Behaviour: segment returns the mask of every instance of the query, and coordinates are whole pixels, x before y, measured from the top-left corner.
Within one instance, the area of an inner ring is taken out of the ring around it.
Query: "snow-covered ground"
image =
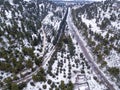
[[[86,25],[88,29],[87,28],[88,34],[87,33],[88,37],[88,38],[92,38],[90,39],[95,42],[96,46],[99,44],[100,44],[104,47],[105,46],[98,41],[100,40],[95,40],[95,36],[91,34],[91,37],[89,31],[90,30],[94,33],[96,33],[106,39],[107,39],[106,36],[109,35],[108,40],[108,42],[112,44],[114,46],[118,48],[119,50],[119,45],[118,43],[120,40],[118,37],[117,39],[113,38],[115,39],[114,42],[111,43],[110,41],[110,38],[113,37],[117,37],[117,36],[119,37],[119,35],[115,33],[119,33],[119,28],[120,24],[119,19],[117,16],[119,15],[120,9],[116,8],[120,6],[111,7],[113,6],[109,7],[109,4],[105,11],[102,7],[101,9],[102,5],[104,6],[103,2],[98,4],[101,4],[101,6],[98,5],[97,10],[96,8],[97,12],[98,13],[94,13],[96,12],[95,10],[91,11],[91,15],[92,15],[94,16],[90,19],[87,18],[90,16],[89,10],[89,6],[91,8],[91,7],[93,8],[95,4],[95,3],[88,6],[86,5],[87,6],[83,8],[85,10],[86,7],[86,10],[85,12],[80,11],[81,9],[82,11],[82,7],[79,11],[79,8],[75,11],[78,11],[75,13],[77,14],[72,14],[77,16],[74,16],[78,18],[76,18],[76,22],[75,25],[77,22],[78,29],[80,26],[78,25],[82,22]],[[100,63],[96,62],[98,63],[97,66],[101,68],[100,69],[104,72],[105,72],[105,75],[113,86],[118,90],[118,88],[116,84],[117,80],[116,82],[117,77],[116,79],[114,78],[111,79],[111,75],[107,73],[108,68],[111,67],[109,68],[115,67],[119,69],[120,69],[120,55],[119,51],[118,51],[113,48],[112,50],[111,48],[109,55],[103,55],[103,61],[106,61],[107,65],[106,66],[107,68],[104,67],[103,69],[100,64]],[[106,17],[110,22],[110,23],[106,28],[102,29],[100,27],[101,23],[104,23],[104,21],[103,21]],[[113,13],[116,17],[115,21],[112,21],[111,16]],[[88,47],[89,51],[91,50],[92,51],[91,49],[94,49],[94,46],[90,46],[92,47]],[[94,56],[95,61],[95,63],[97,59],[96,57],[93,53],[93,52],[90,53]],[[82,32],[85,32],[81,30],[83,29],[77,31],[75,32],[80,32],[78,33],[82,34]],[[101,51],[105,49],[103,48],[102,48],[99,53],[103,53],[105,52]],[[111,45],[109,44],[107,46],[108,47]],[[83,36],[81,37],[87,37],[85,36],[81,35]],[[88,14],[86,11],[88,10]],[[87,42],[86,38],[85,41]],[[111,30],[112,32],[112,33],[110,32]],[[96,14],[98,15],[93,15]],[[74,10],[72,10],[74,11],[76,10]],[[88,45],[87,43],[86,45]],[[97,7],[97,4],[96,5]],[[82,21],[79,21],[80,20]]]
[[[119,54],[114,50],[113,49],[110,53],[110,55],[109,55],[105,58],[105,62],[106,61],[109,63],[107,65],[111,67],[116,67],[120,68],[120,54]]]
[[[109,7],[105,13],[101,8],[100,9],[99,7],[97,12],[101,12],[100,11],[102,12],[98,15],[100,18],[99,22],[96,23],[96,18],[90,20],[88,19],[87,18],[86,14],[84,14],[78,17],[81,17],[83,23],[84,22],[87,26],[87,27],[91,26],[90,29],[92,31],[95,33],[99,34],[105,38],[105,37],[107,34],[109,30],[110,29],[111,29],[115,32],[119,32],[120,28],[120,22],[117,18],[116,21],[111,21],[111,23],[110,27],[113,27],[111,28],[109,28],[105,30],[101,30],[99,26],[98,27],[98,23],[101,24],[102,20],[107,17],[109,20],[111,15],[111,14],[115,14],[116,18],[119,14],[120,10],[118,8],[118,12],[117,10],[110,10],[110,9]],[[107,65],[110,67],[115,67],[113,66],[118,67],[120,66],[120,64],[118,63],[120,60],[120,54],[113,50],[111,52],[110,50],[110,55],[106,56],[105,61],[107,61]],[[116,35],[114,33],[110,33],[109,35],[110,37],[114,37]],[[119,42],[120,41],[119,38],[116,42]],[[94,40],[97,44],[98,42]],[[114,45],[115,45],[115,41],[113,44]],[[114,27],[114,29],[112,28]]]
[[[61,81],[64,81],[65,84],[69,84],[67,83],[71,80],[75,87],[73,88],[76,90],[81,89],[79,90],[84,90],[88,88],[90,88],[90,90],[105,90],[106,88],[101,81],[99,75],[96,75],[95,71],[90,67],[89,63],[86,62],[86,57],[85,57],[81,48],[75,38],[71,33],[69,28],[66,25],[65,33],[65,37],[68,37],[70,35],[73,45],[75,48],[75,52],[73,56],[70,56],[70,54],[69,45],[63,42],[62,41],[63,44],[61,48],[56,50],[56,48],[53,44],[53,41],[57,33],[60,26],[60,22],[61,22],[64,16],[66,9],[65,7],[56,6],[53,4],[49,2],[43,0],[43,2],[38,5],[40,17],[38,21],[33,18],[34,17],[38,19],[38,18],[35,14],[34,10],[38,11],[37,10],[37,8],[32,8],[34,7],[29,8],[32,2],[29,2],[32,0],[23,0],[25,1],[25,6],[21,4],[22,10],[19,6],[19,4],[14,5],[13,0],[9,0],[9,1],[11,5],[9,9],[3,6],[0,7],[0,12],[1,10],[0,17],[1,15],[0,20],[1,24],[0,29],[0,54],[3,50],[2,56],[0,56],[0,62],[7,62],[9,58],[11,61],[13,66],[14,58],[13,59],[9,56],[14,56],[16,61],[20,63],[19,60],[23,61],[21,65],[25,65],[26,66],[26,61],[31,60],[33,64],[33,69],[35,69],[33,72],[31,68],[29,68],[29,69],[25,67],[24,69],[19,72],[21,73],[16,74],[20,79],[18,81],[22,82],[28,80],[25,78],[31,79],[28,83],[27,82],[27,86],[22,90],[49,90],[52,86],[56,86],[51,90],[55,90],[55,87],[59,87]],[[101,30],[99,26],[104,18],[106,18],[110,19],[110,16],[113,12],[118,17],[119,13],[113,10],[110,12],[111,8],[108,8],[106,12],[100,10],[102,9],[100,7],[97,12],[101,11],[101,13],[99,13],[101,17],[99,21],[97,22],[95,18],[91,20],[87,19],[87,14],[85,13],[86,14],[80,16],[83,23],[84,22],[87,26],[87,27],[91,26],[90,30],[95,33],[99,34],[105,38],[111,27],[112,27],[114,33],[109,33],[110,37],[114,37],[115,35],[114,36],[115,31],[119,31],[120,27],[120,23],[119,20],[113,21],[111,21],[111,24],[109,28],[105,30]],[[40,59],[42,56],[44,60],[43,63],[43,68],[45,69],[46,75],[46,82],[34,82],[31,78],[33,74],[34,76],[39,70],[39,68],[35,63],[34,59]],[[112,67],[116,67],[120,68],[120,54],[116,51],[112,49],[109,55],[105,56],[104,60],[107,62],[107,66]],[[13,73],[8,72],[0,71],[0,79],[1,81],[8,77],[12,77],[13,79]],[[84,38],[76,28],[76,31],[78,35],[82,38],[83,42],[91,56],[94,55],[90,53],[90,48],[86,42],[85,38]],[[31,29],[27,25],[31,25],[30,27],[34,24],[35,27],[37,22],[41,22],[41,28],[37,29],[29,30]],[[23,48],[27,49],[28,50],[29,48],[34,55],[25,55],[23,52]],[[115,47],[119,44],[120,40],[116,40],[114,43]],[[107,79],[111,80],[110,74],[106,73]],[[72,8],[74,9],[78,9],[83,6],[76,6]],[[34,46],[34,45],[39,39],[40,43]],[[67,18],[67,22],[69,22],[71,17]],[[106,71],[106,68],[102,68],[103,72]],[[51,80],[51,84],[47,84],[49,80]],[[25,77],[21,78],[23,74],[27,77]],[[99,64],[95,64],[99,67],[101,65]],[[113,78],[114,82],[115,81],[117,80]],[[77,83],[81,84],[82,85],[77,85]],[[96,42],[97,45],[100,42]],[[7,51],[7,57],[6,55],[5,51],[6,53]],[[114,83],[113,81],[113,85],[115,85]],[[17,9],[20,8],[20,10]],[[94,40],[93,37],[92,40]],[[119,9],[118,12],[120,11]],[[41,16],[44,15],[43,17]],[[36,40],[35,42],[33,41]],[[23,57],[21,58],[18,57]],[[97,61],[96,59],[95,62]]]
[[[53,84],[54,82],[56,86],[60,86],[59,85],[62,79],[66,84],[70,81],[72,81],[73,84],[77,83],[76,81],[79,74],[80,75],[84,75],[84,77],[79,77],[81,78],[80,80],[81,82],[77,82],[79,83],[86,83],[84,84],[75,86],[74,90],[78,90],[79,87],[80,89],[81,90],[85,90],[85,88],[90,88],[90,90],[97,90],[95,89],[101,90],[105,89],[105,86],[98,81],[100,81],[98,77],[97,82],[95,79],[92,78],[95,76],[97,77],[97,76],[92,69],[87,66],[85,61],[80,56],[81,52],[82,53],[81,49],[77,43],[77,42],[73,36],[72,38],[75,49],[75,55],[72,57],[70,57],[69,48],[68,50],[68,45],[66,44],[64,44],[62,48],[64,49],[64,51],[58,50],[51,59],[47,62],[45,63],[44,68],[46,71],[46,73],[49,68],[49,63],[51,62],[48,62],[53,59],[54,60],[54,64],[53,62],[51,69],[52,68],[51,72],[53,75],[51,76],[48,72],[46,77],[48,81],[49,80],[52,80]],[[31,89],[37,90],[41,89],[44,90],[42,85],[46,85],[48,87],[45,90],[48,90],[49,90],[50,86],[48,83],[44,82],[39,83],[38,81],[38,83],[34,83],[35,85],[36,86],[32,86],[31,87],[30,82],[34,82],[31,80],[27,85],[27,87],[23,89],[26,90],[33,90]],[[85,73],[81,73],[81,70],[85,71]],[[70,32],[68,32],[66,33],[71,35]],[[85,56],[84,58],[86,59]]]
[[[14,59],[19,62],[20,58],[19,60],[19,55],[21,55],[20,57],[22,57],[22,65],[25,65],[25,62],[32,59],[33,67],[30,68],[35,68],[37,67],[34,61],[35,58],[38,59],[42,57],[43,57],[43,55],[50,51],[53,46],[52,42],[54,39],[55,35],[52,35],[53,29],[55,33],[53,34],[57,34],[56,33],[59,27],[59,25],[62,19],[64,14],[63,9],[61,6],[57,6],[54,4],[50,2],[42,0],[39,3],[38,7],[37,6],[36,7],[36,1],[30,2],[32,0],[23,0],[23,2],[21,0],[19,4],[15,4],[14,5],[13,0],[8,0],[10,4],[11,5],[0,5],[0,12],[1,10],[0,16],[0,20],[1,24],[0,29],[0,54],[3,53],[0,57],[0,64],[5,62],[9,59],[5,59],[8,57],[11,58],[12,54]],[[0,71],[0,80],[2,80],[8,77],[11,77],[12,79],[13,73],[8,72],[4,72],[4,70],[2,71]],[[31,50],[33,53],[33,55],[24,55],[23,50],[23,48],[27,49],[31,49]],[[19,72],[22,74],[27,76],[27,73],[32,73],[26,68],[25,68]],[[15,75],[19,77],[20,79],[21,77],[21,75],[19,73]],[[51,42],[48,42],[48,38],[50,35],[50,38]],[[12,60],[9,64],[13,65],[13,64]],[[40,15],[39,18],[36,13],[36,12]],[[34,7],[31,7],[31,5],[35,5]],[[11,50],[9,54],[8,55],[8,51]],[[41,10],[38,12],[38,8]],[[25,3],[23,5],[21,4],[22,2],[23,3]],[[38,22],[39,26],[36,25]],[[30,23],[32,25],[29,27]],[[6,57],[4,57],[4,54],[5,54]],[[17,53],[14,52],[18,51],[17,52]],[[25,1],[26,1],[28,2],[24,2]],[[34,18],[36,18],[37,16],[37,19]],[[32,29],[30,28],[33,27]],[[36,44],[38,45],[33,45]],[[3,50],[4,52],[1,51]],[[32,74],[28,75],[29,76]],[[8,8],[9,6],[9,10]],[[29,26],[28,24],[29,22]],[[38,27],[40,28],[37,28]],[[7,53],[7,56],[6,55]],[[34,57],[31,57],[32,56]]]

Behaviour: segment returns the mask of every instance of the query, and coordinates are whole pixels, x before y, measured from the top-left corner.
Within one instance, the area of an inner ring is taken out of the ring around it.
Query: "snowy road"
[[[109,90],[115,90],[115,88],[113,86],[105,76],[96,64],[96,62],[95,64],[92,58],[86,48],[83,41],[82,40],[78,31],[78,30],[74,24],[72,20],[71,9],[69,8],[67,20],[67,23],[71,33],[75,38],[82,50],[84,54],[87,59],[87,61],[90,65],[94,71],[98,76],[101,80],[103,84],[104,83],[106,86],[106,88],[107,86]]]
[[[12,81],[18,84],[23,83],[21,82],[26,82],[32,79],[32,75],[36,75],[37,73],[40,69],[40,68],[45,66],[47,62],[51,59],[52,56],[55,51],[55,47],[53,47],[51,51],[44,56],[43,60],[44,60],[42,64],[42,66],[38,67],[35,71],[28,75],[23,78],[19,79],[20,80]]]
[[[26,82],[32,79],[32,76],[37,74],[37,73],[40,69],[41,67],[45,67],[46,63],[50,60],[56,49],[56,46],[59,41],[61,36],[62,36],[63,30],[65,28],[65,24],[68,12],[68,10],[67,10],[63,19],[61,22],[59,29],[60,30],[61,30],[58,36],[57,42],[56,42],[55,46],[53,46],[51,50],[50,49],[50,53],[49,51],[45,56],[44,54],[43,61],[43,62],[41,66],[36,68],[36,70],[28,75],[27,75],[24,77],[18,80],[14,81],[12,81],[18,84],[23,83],[21,82]],[[43,50],[44,52],[45,44],[46,36],[44,31],[43,30],[44,36],[44,41],[43,46]]]
[[[67,16],[67,23],[69,27],[71,34],[74,35],[74,36],[81,48],[84,54],[87,59],[87,61],[90,65],[96,74],[100,76],[98,77],[102,79],[101,80],[109,89],[110,90],[115,90],[113,86],[108,80],[98,67],[94,62],[92,58],[89,54],[81,38],[77,28],[75,26],[73,22],[72,21],[71,15],[71,11],[70,8]],[[19,84],[20,83],[25,82],[32,79],[32,75],[35,75],[40,69],[40,67],[38,67],[35,71],[28,75],[23,78],[20,79],[16,81],[15,82]],[[46,64],[50,59],[55,51],[56,48],[54,46],[51,51],[44,56],[44,61],[42,65],[44,68],[44,64],[45,66]],[[66,23],[61,24],[63,25]]]

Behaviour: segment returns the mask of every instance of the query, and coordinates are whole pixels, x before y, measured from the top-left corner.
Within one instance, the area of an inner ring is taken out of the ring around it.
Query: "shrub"
[[[119,73],[119,69],[115,67],[111,67],[113,68],[109,68],[108,70],[110,74],[114,76],[118,76]]]
[[[11,90],[19,90],[19,88],[17,84],[16,83],[12,83],[11,88]]]
[[[50,84],[51,84],[52,81],[49,79],[47,83]]]
[[[43,85],[43,89],[46,89],[48,87],[45,85]]]

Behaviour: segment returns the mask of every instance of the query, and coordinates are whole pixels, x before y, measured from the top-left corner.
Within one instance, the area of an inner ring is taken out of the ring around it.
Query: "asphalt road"
[[[103,83],[104,83],[109,90],[115,90],[115,88],[113,86],[106,77],[96,64],[90,55],[85,46],[84,43],[81,38],[77,28],[76,27],[73,22],[71,16],[72,18],[71,11],[69,8],[67,22],[68,26],[70,29],[71,34],[73,35],[81,48],[87,60],[87,61],[90,65],[94,71],[98,76],[101,80],[102,82]]]

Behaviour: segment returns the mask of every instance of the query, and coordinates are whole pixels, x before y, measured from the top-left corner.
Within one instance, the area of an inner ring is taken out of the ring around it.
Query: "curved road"
[[[68,13],[68,10],[67,10],[63,20],[60,25],[60,28],[58,32],[59,32],[59,36],[57,37],[56,44],[54,45],[56,45],[59,40],[59,38],[60,38],[63,31],[60,30],[63,30],[65,26],[66,19],[67,17],[67,23],[70,29],[71,33],[72,34],[73,34],[81,48],[84,54],[87,59],[88,64],[89,63],[96,74],[100,76],[98,77],[100,77],[102,82],[110,89],[108,90],[115,90],[115,88],[113,86],[104,75],[98,67],[94,62],[90,55],[89,54],[84,44],[83,43],[82,39],[81,39],[77,29],[74,24],[71,17],[71,11],[70,8]],[[32,75],[35,75],[40,69],[40,67],[44,66],[46,62],[48,62],[52,56],[55,51],[56,47],[54,46],[51,51],[44,56],[43,59],[44,60],[42,66],[38,67],[35,71],[28,75],[23,78],[20,79],[16,81],[13,82],[16,82],[18,84],[24,82],[25,82],[32,79]]]
[[[68,14],[68,9],[67,9],[63,19],[60,24],[60,26],[58,32],[56,41],[55,42],[57,43],[54,44],[55,46],[54,45],[48,54],[47,52],[47,54],[43,56],[43,62],[41,66],[36,68],[36,70],[30,74],[25,76],[25,77],[22,78],[18,80],[12,81],[18,84],[23,83],[21,82],[26,82],[32,79],[32,75],[36,75],[37,73],[40,69],[40,68],[45,66],[45,62],[46,64],[51,58],[56,49],[56,46],[59,41],[65,28],[67,16]],[[44,41],[46,39],[44,34]],[[44,42],[44,44],[45,44],[45,43]]]

